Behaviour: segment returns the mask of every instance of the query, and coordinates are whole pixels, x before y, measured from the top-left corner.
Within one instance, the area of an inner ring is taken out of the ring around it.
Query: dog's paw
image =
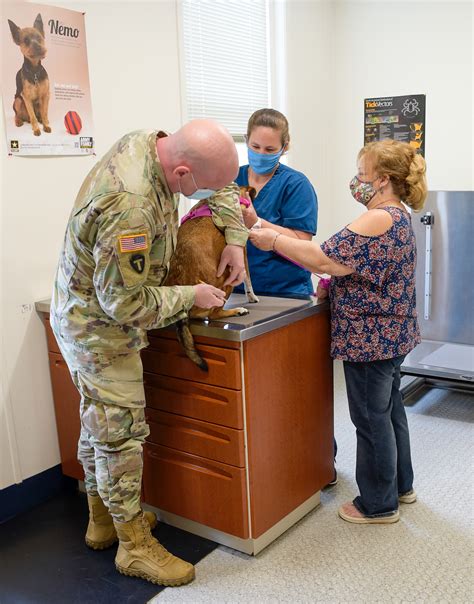
[[[35,129],[34,131],[33,129],[33,133],[35,136],[39,136],[41,135],[41,131],[39,129]]]
[[[51,129],[49,126],[44,126],[43,130],[45,131],[43,132],[50,133],[51,133],[52,130]]]
[[[259,298],[253,293],[249,294],[247,294],[248,303],[259,303]]]
[[[243,316],[249,314],[250,312],[247,308],[243,307],[239,307],[234,309],[236,316]]]

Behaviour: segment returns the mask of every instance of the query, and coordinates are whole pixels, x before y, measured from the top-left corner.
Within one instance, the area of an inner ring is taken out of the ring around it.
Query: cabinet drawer
[[[239,350],[241,345],[238,341],[227,340],[199,335],[194,335],[193,337],[194,341],[197,346],[204,345],[212,346],[222,348],[236,349]],[[171,339],[177,341],[176,330],[171,326],[147,332],[148,339],[152,348],[153,346],[153,340],[157,338],[164,339]],[[190,325],[191,329],[192,325]]]
[[[154,443],[197,455],[213,460],[240,467],[244,467],[245,463],[244,448],[244,437],[243,430],[237,430],[165,412],[147,409],[146,413],[150,428],[149,440]]]
[[[199,352],[209,365],[207,373],[201,370],[186,356],[180,344],[174,340],[163,338],[153,338],[150,342],[150,347],[141,351],[144,369],[150,372],[194,381],[208,384],[212,384],[238,390],[241,388],[240,353],[236,350],[201,345],[197,347]]]
[[[162,376],[150,373],[144,373],[147,407],[182,415],[204,421],[239,429],[243,429],[242,392],[236,390],[220,388],[220,387]]]
[[[245,470],[167,448],[162,446],[146,443],[144,447],[144,492],[145,502],[158,508],[241,538],[248,538],[248,519]]]

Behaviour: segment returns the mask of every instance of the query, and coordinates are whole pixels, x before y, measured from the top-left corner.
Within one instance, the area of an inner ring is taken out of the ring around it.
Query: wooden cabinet
[[[46,318],[44,322],[46,330],[48,347],[49,363],[54,402],[62,469],[64,474],[80,480],[84,479],[83,469],[77,458],[77,450],[80,431],[80,421],[79,414],[80,396],[73,382],[66,363],[61,355],[50,326]]]
[[[240,343],[229,343],[200,337],[195,338],[198,349],[209,365],[209,373],[202,372],[186,357],[170,331],[151,331],[149,350],[143,351],[148,420],[151,432],[144,459],[144,501],[165,513],[165,520],[253,554],[267,543],[276,525],[275,537],[317,504],[320,491],[333,477],[333,371],[329,351],[329,314],[327,310]],[[238,539],[224,539],[220,531]],[[206,533],[202,526],[209,527],[212,533]]]
[[[329,353],[329,310],[324,307],[308,316],[242,341],[231,341],[201,336],[195,336],[197,347],[209,366],[209,372],[203,372],[185,356],[172,330],[156,330],[149,333],[149,347],[142,351],[147,406],[146,411],[150,434],[144,448],[143,496],[145,503],[156,508],[164,521],[249,553],[256,553],[319,503],[319,492],[333,477],[333,368]],[[82,470],[75,458],[79,431],[79,397],[57,348],[47,321],[45,321],[50,352],[51,372],[63,468],[64,473],[82,479]]]

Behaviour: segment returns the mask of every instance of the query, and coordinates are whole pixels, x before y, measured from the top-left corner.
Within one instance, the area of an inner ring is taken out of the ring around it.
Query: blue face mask
[[[206,199],[212,196],[216,191],[211,189],[197,189],[194,193],[186,196],[188,199],[195,200],[201,200]]]
[[[192,173],[190,173],[191,177],[196,188],[196,190],[194,193],[186,195],[183,193],[188,199],[199,201],[200,200],[206,199],[212,196],[216,191],[211,189],[200,189],[198,188]],[[179,189],[179,192],[182,193],[181,189]]]
[[[257,174],[267,174],[273,170],[276,167],[283,152],[283,147],[279,152],[272,154],[257,153],[248,147],[248,158],[249,164],[253,171]]]

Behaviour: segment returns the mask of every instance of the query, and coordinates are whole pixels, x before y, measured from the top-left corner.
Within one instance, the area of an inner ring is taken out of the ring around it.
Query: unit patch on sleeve
[[[143,254],[134,254],[130,259],[130,264],[135,271],[140,274],[143,273],[145,266],[145,258]]]
[[[124,253],[129,252],[135,252],[141,250],[147,250],[148,246],[147,236],[146,232],[141,234],[127,235],[120,236],[119,239],[120,252]]]

